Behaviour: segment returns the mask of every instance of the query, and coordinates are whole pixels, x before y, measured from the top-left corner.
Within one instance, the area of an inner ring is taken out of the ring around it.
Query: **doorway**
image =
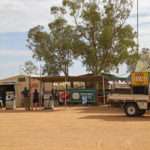
[[[11,91],[15,93],[15,85],[13,84],[6,84],[8,85],[3,84],[5,85],[0,85],[0,98],[3,102],[4,107],[6,104],[6,93]]]

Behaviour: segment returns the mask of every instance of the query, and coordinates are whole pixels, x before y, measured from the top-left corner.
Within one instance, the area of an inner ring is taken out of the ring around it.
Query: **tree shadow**
[[[16,110],[18,109],[14,110],[0,110],[0,114],[3,113],[35,113],[33,114],[40,113],[48,113],[55,112],[64,111],[61,109],[53,109],[55,110],[48,109],[34,110],[27,111],[27,110],[22,109]]]
[[[89,113],[94,114],[99,113],[97,114],[103,113],[101,114],[106,113],[111,113],[109,114],[116,113],[120,113],[124,111],[120,110],[122,109],[118,107],[104,106],[86,106],[84,107],[80,107],[75,110],[79,111],[79,113]]]
[[[119,108],[119,107],[103,106],[91,107],[90,105],[90,107],[80,108],[78,109],[80,114],[81,113],[87,114],[83,117],[79,118],[80,119],[94,119],[108,121],[124,122],[128,122],[129,120],[129,122],[134,121],[134,122],[143,121],[150,121],[150,112],[145,112],[147,113],[143,116],[139,117],[127,117],[124,112],[123,109]]]
[[[128,117],[124,115],[112,114],[111,115],[109,114],[104,115],[100,114],[101,115],[89,115],[84,117],[78,118],[81,119],[93,119],[107,121],[123,122],[133,122],[131,121],[137,122],[142,121],[147,122],[145,121],[150,121],[150,116],[148,115],[147,115],[140,117]]]

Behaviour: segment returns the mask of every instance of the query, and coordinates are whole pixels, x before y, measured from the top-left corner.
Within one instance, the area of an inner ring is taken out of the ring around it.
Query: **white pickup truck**
[[[130,77],[131,81],[131,86],[130,84],[132,94],[111,94],[107,97],[109,102],[112,103],[116,103],[123,104],[120,106],[122,106],[127,116],[140,116],[144,115],[144,114],[150,107],[150,72],[132,72]]]
[[[125,112],[127,116],[133,117],[134,116],[141,116],[145,114],[145,113],[147,109],[148,111],[150,102],[149,95],[135,94],[111,94],[109,95],[108,95],[107,99],[109,103],[118,103],[123,104],[120,106],[123,106],[124,112]]]

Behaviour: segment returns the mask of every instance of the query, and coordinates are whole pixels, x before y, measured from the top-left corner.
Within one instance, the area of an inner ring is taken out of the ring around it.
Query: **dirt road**
[[[25,112],[21,111],[13,112],[0,112],[0,150],[135,150],[150,150],[150,115],[148,114],[142,118],[129,118],[125,117],[123,113],[116,109],[101,107],[66,107],[61,107],[52,112]]]

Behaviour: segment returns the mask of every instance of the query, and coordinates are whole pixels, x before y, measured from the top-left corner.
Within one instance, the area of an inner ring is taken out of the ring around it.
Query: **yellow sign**
[[[149,73],[147,72],[135,72],[131,74],[131,81],[132,85],[137,86],[148,86],[149,82]]]

